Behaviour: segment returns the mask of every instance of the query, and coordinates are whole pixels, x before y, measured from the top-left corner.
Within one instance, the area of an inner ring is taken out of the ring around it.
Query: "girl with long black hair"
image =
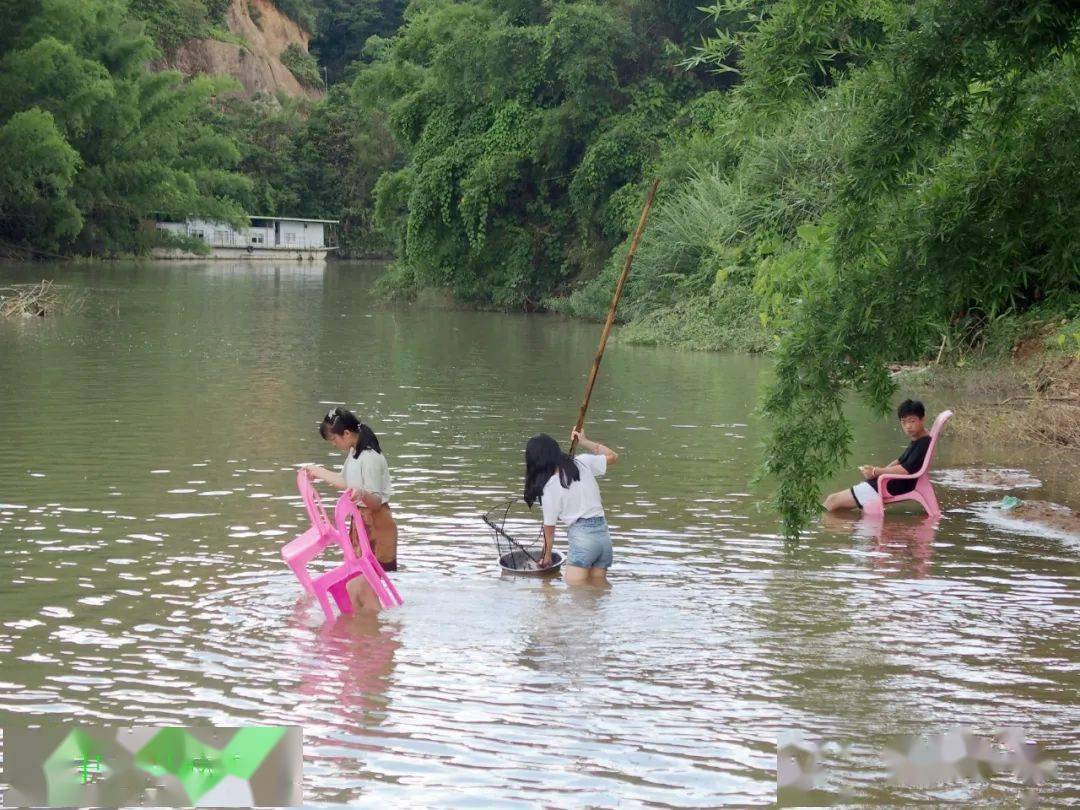
[[[555,439],[546,434],[539,434],[529,439],[525,451],[526,468],[523,498],[530,507],[538,500],[542,505],[544,542],[540,567],[550,566],[556,522],[560,520],[566,525],[569,548],[564,573],[565,580],[569,585],[586,584],[606,584],[606,570],[612,564],[613,550],[596,479],[605,474],[608,467],[617,461],[619,455],[607,447],[585,437],[583,433],[573,431],[571,435],[586,452],[573,458],[562,451]]]
[[[320,435],[346,454],[339,473],[318,465],[307,465],[306,469],[312,480],[319,479],[339,488],[351,490],[363,519],[376,556],[383,568],[388,571],[397,570],[397,552],[398,530],[390,510],[392,490],[389,468],[377,437],[369,426],[360,422],[354,413],[343,408],[335,408],[327,413],[320,424]],[[358,543],[355,526],[352,539]]]

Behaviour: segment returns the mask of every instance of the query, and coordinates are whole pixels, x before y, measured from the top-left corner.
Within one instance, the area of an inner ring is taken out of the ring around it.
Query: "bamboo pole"
[[[619,278],[605,324],[601,336],[599,346],[592,365],[575,428],[578,433],[582,430],[587,410],[600,365],[614,320],[618,304],[636,252],[639,240],[645,227],[659,183],[659,177],[653,181],[628,251],[622,272]],[[576,437],[571,443],[569,454],[573,454],[577,444]]]

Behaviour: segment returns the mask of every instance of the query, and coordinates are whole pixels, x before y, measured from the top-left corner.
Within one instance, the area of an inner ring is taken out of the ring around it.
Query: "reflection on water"
[[[855,541],[851,548],[865,556],[876,571],[894,576],[922,578],[929,574],[934,541],[940,524],[940,518],[909,514],[891,514],[886,518],[874,515],[864,515],[856,511],[849,513],[824,513],[821,520],[823,528],[835,534],[852,537]]]
[[[1017,780],[936,790],[887,787],[877,751],[890,733],[1018,725],[1049,744],[1062,766],[1040,796],[1051,804],[1080,798],[1076,702],[1077,548],[1057,538],[1024,536],[980,521],[968,506],[979,494],[938,487],[945,512],[936,524],[903,509],[878,522],[832,516],[799,546],[786,545],[750,483],[762,430],[752,415],[763,361],[610,345],[590,411],[589,432],[623,455],[602,486],[616,551],[611,590],[569,592],[560,581],[501,575],[482,511],[519,491],[524,440],[540,429],[563,437],[574,417],[596,338],[595,326],[561,320],[377,305],[368,296],[373,271],[357,265],[242,267],[197,264],[63,267],[47,271],[87,292],[84,312],[66,319],[0,325],[0,549],[4,565],[0,713],[143,723],[298,724],[305,728],[305,796],[312,802],[463,804],[520,801],[562,805],[768,803],[775,795],[776,739],[784,731],[850,742],[850,756],[826,786],[880,805],[910,799],[996,806],[1020,794]],[[315,432],[321,410],[338,403],[354,407],[378,430],[394,472],[404,606],[374,619],[347,615],[328,625],[280,560],[279,547],[306,527],[294,486],[295,464],[336,460]],[[857,427],[861,458],[891,458],[904,440],[892,427],[863,417]],[[5,280],[31,280],[41,266],[5,268]],[[957,465],[946,437],[941,463]]]

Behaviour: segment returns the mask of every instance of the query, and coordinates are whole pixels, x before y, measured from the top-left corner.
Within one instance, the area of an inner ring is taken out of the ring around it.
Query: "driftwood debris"
[[[50,280],[44,280],[36,284],[11,286],[0,288],[0,317],[44,317],[55,314],[64,304],[64,298]]]

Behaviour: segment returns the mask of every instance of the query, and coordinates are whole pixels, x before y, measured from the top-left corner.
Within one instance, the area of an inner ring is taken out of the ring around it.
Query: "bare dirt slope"
[[[158,66],[176,69],[188,76],[200,74],[219,74],[234,77],[241,83],[248,98],[261,93],[274,97],[280,91],[292,96],[321,97],[321,91],[303,86],[280,60],[280,56],[292,43],[307,52],[311,35],[283,13],[269,0],[233,0],[224,21],[229,31],[243,38],[248,46],[208,39],[193,39],[181,45],[173,55]]]

